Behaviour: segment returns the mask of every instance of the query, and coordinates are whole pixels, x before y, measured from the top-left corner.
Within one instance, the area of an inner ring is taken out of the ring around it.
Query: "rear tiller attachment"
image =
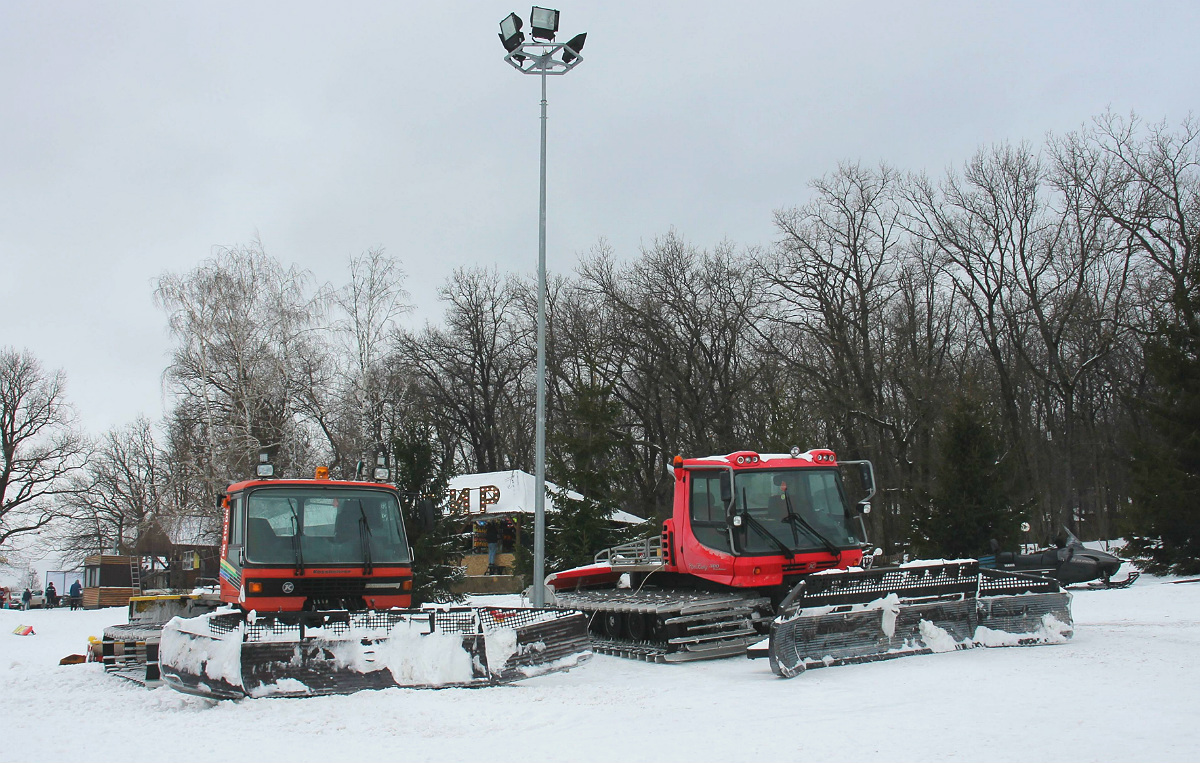
[[[975,560],[957,562],[922,563],[866,571],[815,573],[800,581],[782,602],[776,619],[771,623],[768,652],[772,669],[780,677],[791,678],[808,668],[864,662],[982,646],[1005,646],[1062,643],[1073,635],[1069,595],[1051,578],[979,568]]]

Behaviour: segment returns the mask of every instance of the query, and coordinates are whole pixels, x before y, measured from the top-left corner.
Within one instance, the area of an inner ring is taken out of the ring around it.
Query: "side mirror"
[[[727,505],[731,502],[733,498],[730,474],[724,471],[720,476],[720,498],[722,503]]]
[[[868,494],[873,493],[875,488],[873,480],[873,472],[869,465],[864,463],[860,465],[860,477],[863,488]]]

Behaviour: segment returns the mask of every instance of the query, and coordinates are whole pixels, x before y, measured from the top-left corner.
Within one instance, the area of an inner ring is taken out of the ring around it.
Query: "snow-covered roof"
[[[535,512],[536,476],[519,470],[493,472],[462,475],[449,479],[448,486],[450,493],[446,508],[451,512],[469,514],[500,514],[523,513],[531,514]],[[545,511],[555,511],[554,502],[556,495],[565,492],[556,485],[546,481]],[[624,511],[614,510],[610,517],[614,521],[627,524],[637,524],[645,520]],[[567,489],[565,493],[570,500],[583,500],[583,495]]]
[[[219,545],[222,526],[221,518],[206,516],[189,515],[164,519],[160,524],[172,545],[195,546],[204,546]]]

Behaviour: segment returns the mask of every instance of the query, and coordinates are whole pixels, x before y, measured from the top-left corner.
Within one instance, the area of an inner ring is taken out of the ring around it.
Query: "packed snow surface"
[[[99,636],[105,626],[126,621],[124,608],[77,612],[0,610],[0,711],[5,735],[0,761],[287,761],[490,761],[570,760],[737,761],[790,760],[1192,761],[1200,748],[1200,583],[1174,584],[1145,575],[1127,590],[1074,590],[1075,637],[1060,645],[999,649],[973,649],[809,671],[790,681],[774,677],[766,660],[726,659],[701,663],[655,665],[599,655],[574,670],[490,688],[429,690],[397,689],[301,699],[266,698],[216,702],[182,694],[165,687],[149,691],[104,672],[100,664],[58,665],[62,656],[84,653],[88,635]],[[482,597],[476,603],[512,605],[516,597]],[[11,634],[21,624],[34,626],[35,636]]]

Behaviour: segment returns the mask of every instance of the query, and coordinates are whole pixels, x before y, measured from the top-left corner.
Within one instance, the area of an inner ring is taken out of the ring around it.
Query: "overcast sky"
[[[310,270],[318,282],[342,282],[349,256],[379,245],[403,261],[414,303],[413,324],[439,319],[436,289],[456,266],[481,265],[533,274],[537,253],[538,82],[503,63],[497,22],[513,9],[528,20],[528,7],[492,2],[62,2],[1,0],[0,13],[0,345],[26,348],[68,376],[68,395],[91,433],[163,411],[161,375],[171,348],[164,314],[153,305],[153,282],[163,271],[188,271],[219,247],[262,239],[268,254]],[[588,32],[583,65],[550,81],[548,253],[551,270],[566,270],[603,236],[625,258],[672,227],[702,249],[727,239],[743,247],[772,242],[771,211],[804,202],[808,183],[847,159],[939,174],[990,142],[1041,139],[1076,128],[1105,109],[1176,123],[1197,106],[1200,3],[613,2],[563,4],[561,39]]]

